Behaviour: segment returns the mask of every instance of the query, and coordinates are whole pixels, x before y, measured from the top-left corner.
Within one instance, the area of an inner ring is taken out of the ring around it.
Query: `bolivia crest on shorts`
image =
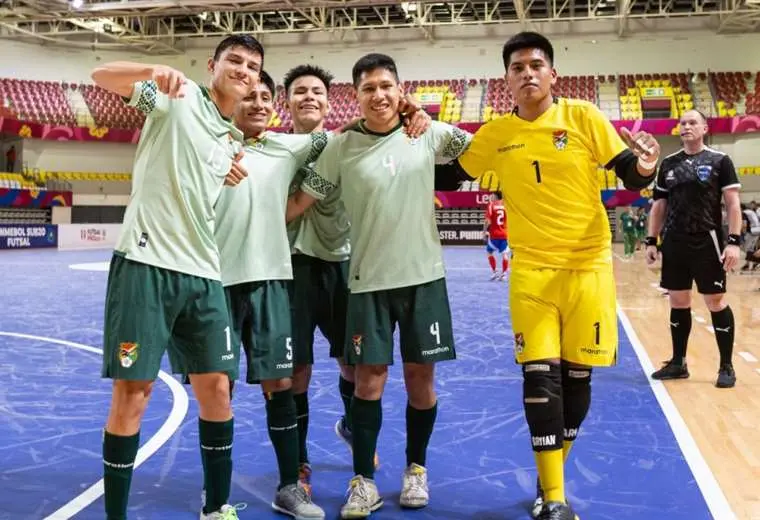
[[[126,368],[130,368],[136,361],[138,357],[138,352],[139,344],[135,343],[125,342],[121,342],[119,350],[119,360],[122,367]]]
[[[356,355],[360,355],[361,353],[361,348],[363,336],[361,335],[353,335],[352,338],[354,349]]]
[[[558,130],[553,132],[552,136],[554,145],[559,151],[563,151],[566,147],[568,143],[568,138],[567,131],[563,130]]]

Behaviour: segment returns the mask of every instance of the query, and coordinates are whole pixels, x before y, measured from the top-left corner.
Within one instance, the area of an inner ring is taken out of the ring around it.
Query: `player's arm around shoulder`
[[[185,97],[186,91],[187,79],[183,73],[173,68],[161,65],[150,65],[121,61],[107,63],[94,69],[90,75],[97,86],[121,96],[132,106],[147,114],[166,111],[168,104],[168,99],[175,99]]]
[[[643,131],[639,131],[633,134],[626,128],[622,128],[619,135],[609,120],[595,104],[586,102],[582,105],[585,112],[584,116],[590,144],[595,160],[609,170],[614,169],[616,176],[622,180],[625,187],[630,190],[638,191],[651,184],[655,177],[657,164],[660,154],[660,145],[652,135]]]
[[[286,222],[290,222],[301,215],[313,204],[318,200],[322,200],[340,184],[340,150],[346,134],[341,134],[328,139],[316,162],[301,167],[298,173],[303,179],[298,190],[289,197],[286,212]]]

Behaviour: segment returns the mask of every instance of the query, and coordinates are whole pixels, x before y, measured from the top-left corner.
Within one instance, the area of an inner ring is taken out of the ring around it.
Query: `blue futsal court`
[[[103,309],[109,252],[28,252],[2,253],[0,265],[3,274],[0,331],[0,519],[103,518],[101,436],[110,398],[110,381],[100,379]],[[459,360],[439,365],[437,375],[440,409],[428,456],[431,502],[427,509],[405,513],[397,506],[405,446],[405,397],[400,366],[392,367],[383,402],[383,427],[378,445],[381,465],[375,478],[387,504],[372,519],[526,519],[534,495],[536,474],[521,403],[522,379],[514,360],[506,282],[491,282],[482,248],[447,248],[445,254]],[[707,519],[713,517],[643,368],[621,321],[619,366],[594,372],[592,407],[567,467],[567,493],[581,519]],[[162,373],[144,420],[129,512],[131,519],[198,518],[201,478],[195,401],[174,378]],[[352,473],[350,452],[332,431],[342,409],[337,387],[338,371],[320,337],[310,395],[309,452],[313,469],[314,500],[327,511],[327,518],[336,518]],[[269,509],[277,481],[276,465],[267,434],[261,389],[239,383],[233,404],[236,417],[232,503],[238,504],[240,518],[262,520],[284,518]]]

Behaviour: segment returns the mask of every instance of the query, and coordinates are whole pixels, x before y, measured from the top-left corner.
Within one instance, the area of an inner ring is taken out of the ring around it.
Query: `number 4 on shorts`
[[[430,334],[436,337],[436,345],[439,345],[441,342],[440,333],[439,322],[435,321],[437,322],[432,323],[430,327]]]

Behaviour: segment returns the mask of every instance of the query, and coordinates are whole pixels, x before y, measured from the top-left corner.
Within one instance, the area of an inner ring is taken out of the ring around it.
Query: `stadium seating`
[[[10,208],[0,207],[0,224],[45,224],[50,223],[51,219],[49,210],[36,208]]]
[[[585,76],[560,76],[553,90],[555,95],[585,99],[595,103],[612,119],[636,119],[642,117],[641,100],[642,88],[665,88],[672,100],[672,117],[677,117],[686,109],[696,107],[710,115],[729,116],[740,114],[760,114],[760,72],[711,72],[690,75],[682,72]],[[83,125],[82,121],[102,127],[132,129],[141,127],[145,117],[135,109],[124,105],[119,96],[89,84],[8,79],[0,79],[0,107],[21,119],[44,123],[68,125]],[[421,100],[440,107],[439,119],[446,122],[489,121],[512,110],[514,102],[502,78],[450,78],[434,80],[412,80],[403,82],[405,91],[414,93]],[[330,93],[331,110],[326,120],[327,128],[334,128],[359,116],[359,112],[352,84],[347,83],[333,83]],[[277,86],[275,113],[270,123],[271,127],[289,127],[292,121],[285,105],[285,94],[282,86]]]
[[[28,175],[39,183],[44,184],[49,180],[66,182],[79,181],[112,182],[131,182],[132,177],[131,173],[110,173],[88,172],[66,172],[38,170]]]
[[[37,185],[32,181],[25,179],[22,174],[14,173],[0,173],[0,188],[19,189],[36,189]]]

